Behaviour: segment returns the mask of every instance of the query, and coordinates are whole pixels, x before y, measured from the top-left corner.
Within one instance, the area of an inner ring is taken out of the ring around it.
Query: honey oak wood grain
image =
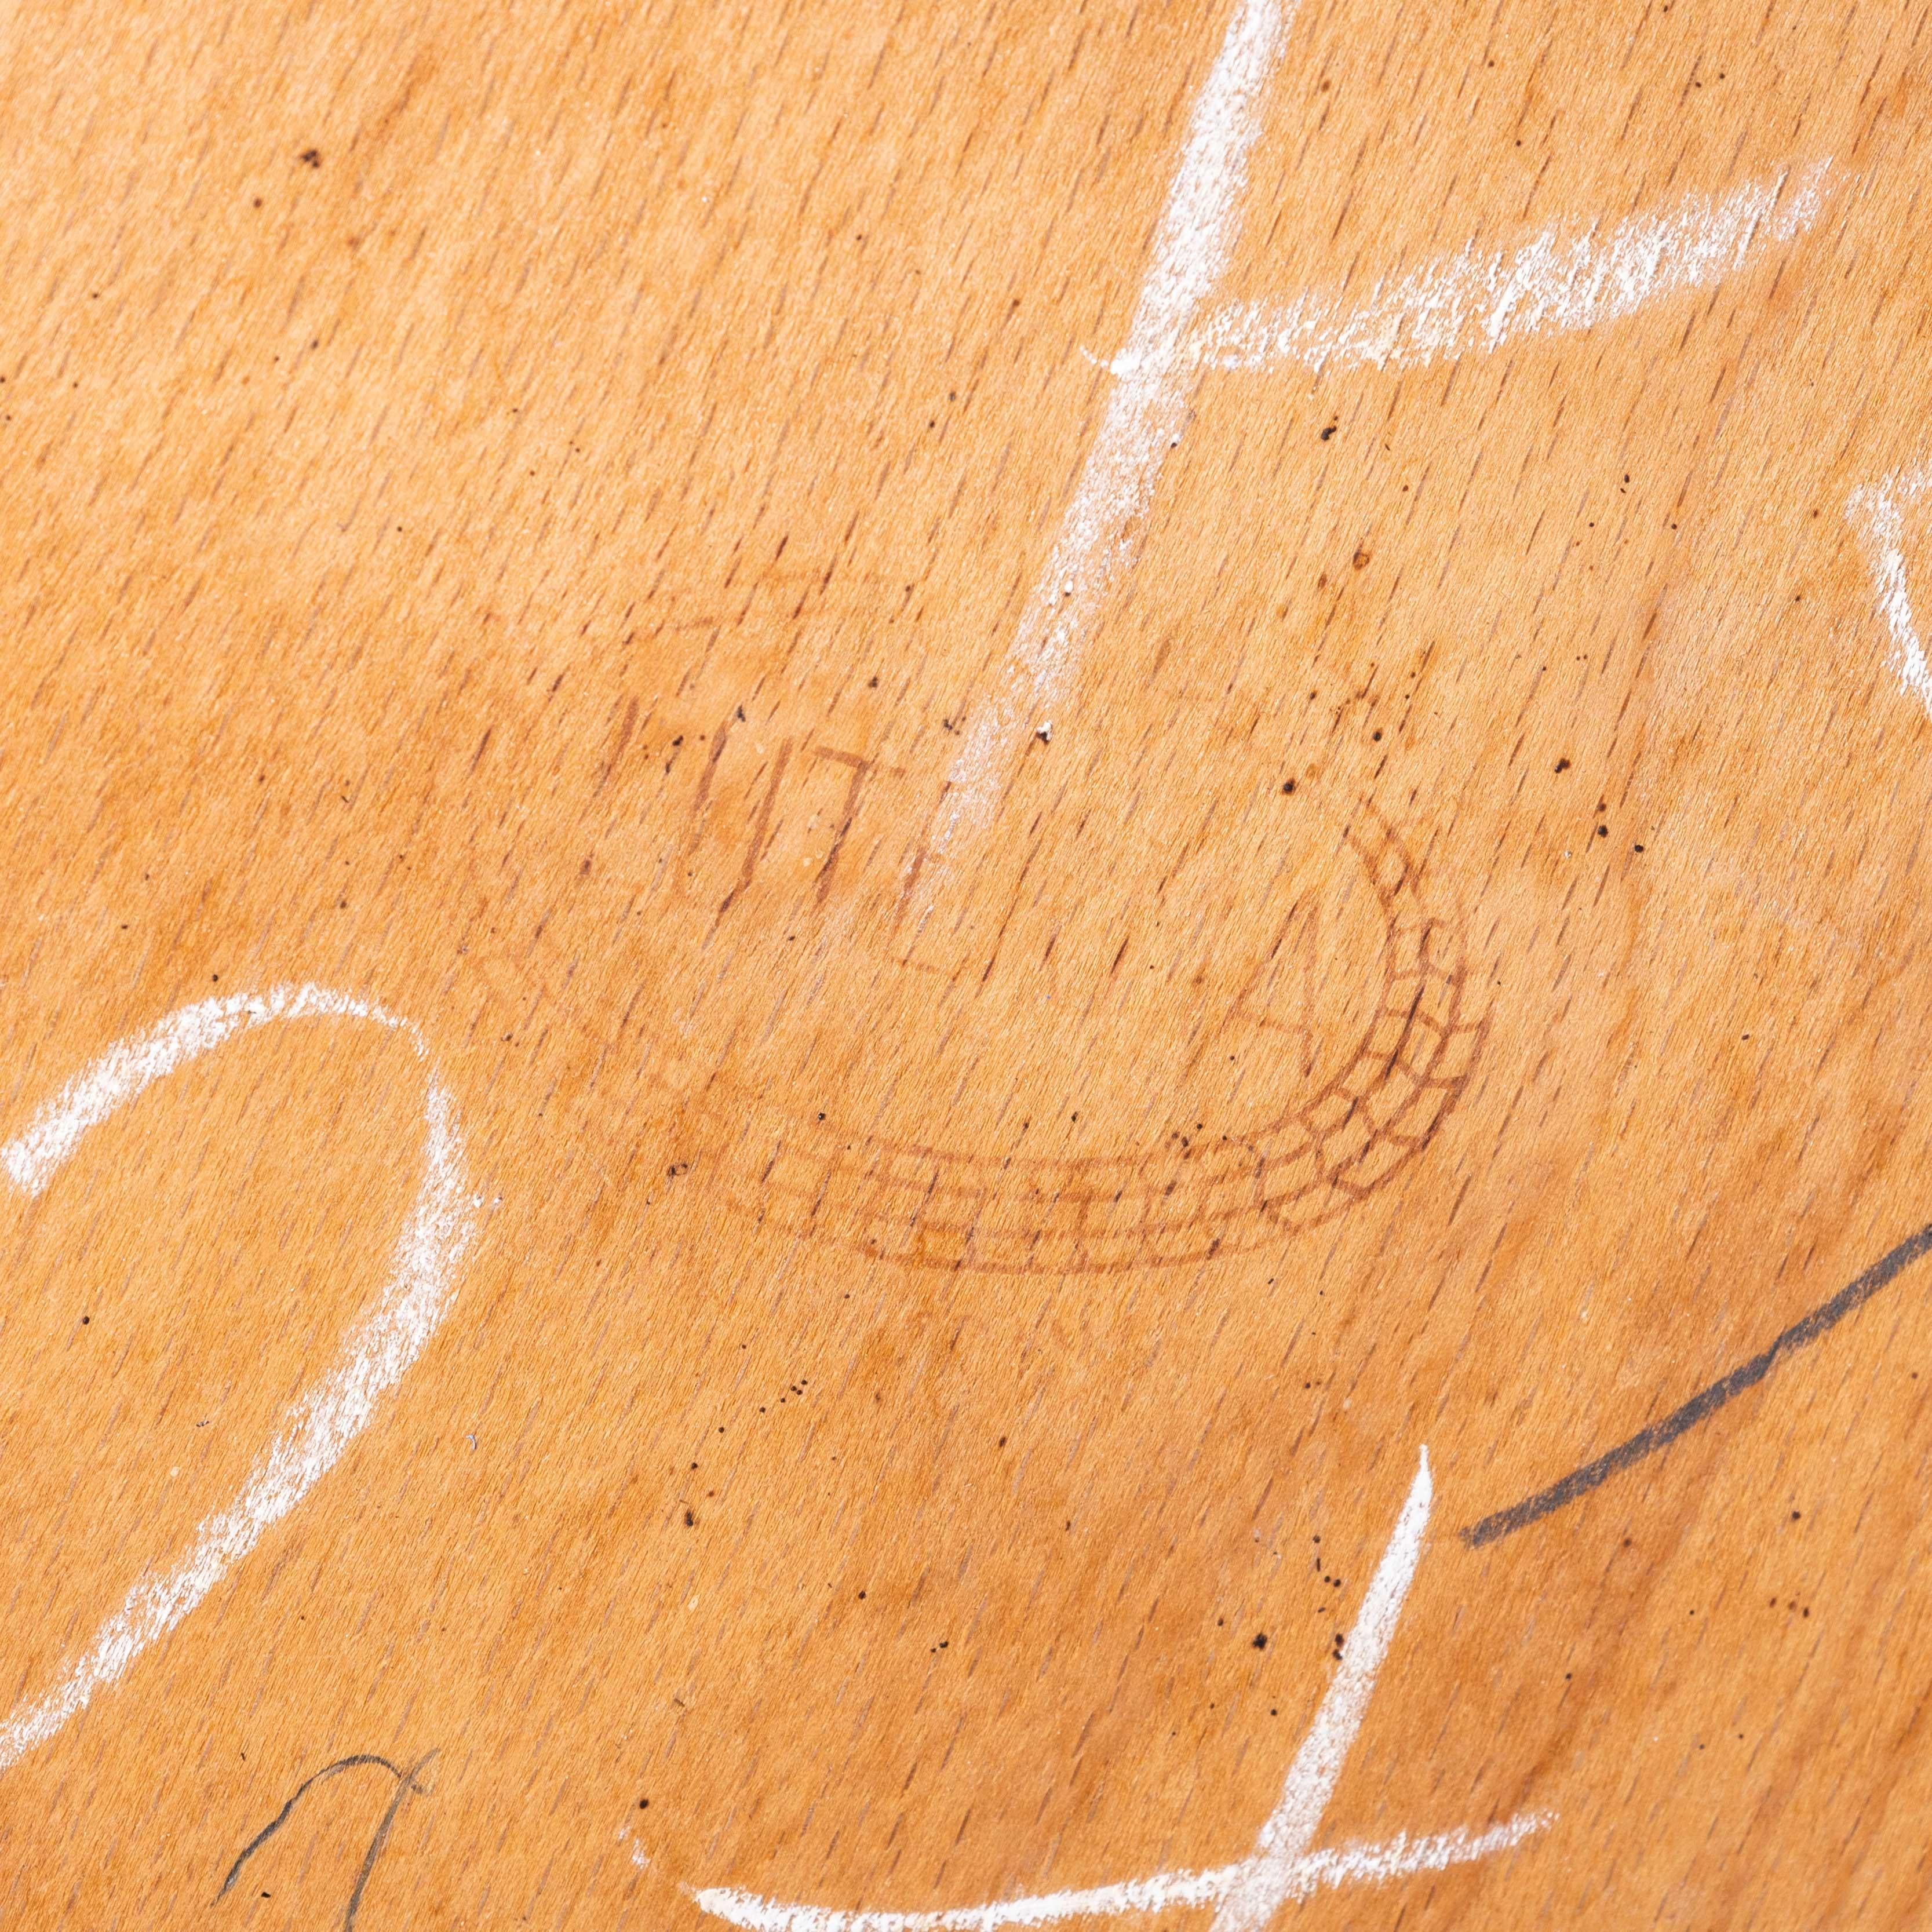
[[[382,1007],[420,1035],[312,1018],[254,1028],[159,1078],[94,1127],[39,1195],[0,1198],[0,1707],[35,1698],[245,1484],[382,1287],[424,1179],[428,1083],[452,1095],[476,1225],[442,1323],[315,1486],[86,1708],[0,1774],[0,1920],[21,1927],[700,1928],[704,1892],[852,1911],[941,1912],[1248,1860],[1339,1672],[1426,1447],[1433,1502],[1312,1851],[1536,1826],[1449,1868],[1270,1894],[1260,1922],[1330,1926],[1904,1926],[1926,1910],[1932,1266],[1912,1262],[1693,1429],[1508,1535],[1460,1536],[1672,1414],[1932,1221],[1932,963],[1922,943],[1932,722],[1901,664],[1897,592],[1931,584],[1932,512],[1900,482],[1932,457],[1926,9],[1552,1],[1282,8],[1225,254],[1166,374],[1178,416],[1051,703],[1009,717],[983,820],[944,830],[1101,436],[1197,111],[1240,5],[219,4],[16,4],[0,22],[0,1136],[14,1139],[98,1056],[196,1002],[314,985]],[[1740,241],[1618,312],[1456,337],[1445,352],[1224,366],[1199,328],[1318,294],[1339,315],[1426,276],[1749,206]]]

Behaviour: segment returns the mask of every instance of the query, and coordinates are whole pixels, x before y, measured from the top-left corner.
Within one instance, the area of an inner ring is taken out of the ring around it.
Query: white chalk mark
[[[1354,1630],[1286,1780],[1282,1797],[1249,1858],[1207,1870],[1170,1872],[1109,1885],[980,1905],[927,1911],[850,1910],[772,1900],[740,1890],[716,1887],[690,1892],[701,1911],[750,1932],[999,1932],[1000,1928],[1040,1926],[1071,1918],[1216,1907],[1216,1928],[1256,1932],[1283,1904],[1332,1886],[1378,1882],[1479,1860],[1512,1848],[1554,1821],[1548,1814],[1526,1813],[1481,1833],[1463,1830],[1314,1852],[1308,1849],[1358,1729],[1417,1566],[1433,1495],[1426,1448],[1405,1506],[1368,1589]]]
[[[1000,1932],[1000,1928],[1039,1926],[1082,1917],[1154,1913],[1219,1904],[1235,1892],[1250,1868],[1246,1860],[1208,1870],[1160,1874],[1150,1878],[979,1906],[921,1912],[852,1912],[770,1902],[741,1892],[711,1888],[692,1894],[701,1910],[750,1932]],[[1359,1844],[1304,1855],[1286,1868],[1290,1885],[1284,1898],[1300,1900],[1322,1889],[1357,1883],[1377,1883],[1475,1862],[1513,1848],[1553,1821],[1547,1814],[1524,1814],[1483,1833],[1456,1831],[1412,1840],[1404,1834],[1380,1844]]]
[[[0,1772],[55,1735],[100,1690],[118,1680],[143,1651],[178,1625],[270,1526],[294,1508],[368,1424],[379,1397],[410,1368],[448,1310],[458,1269],[472,1237],[478,1202],[464,1194],[461,1143],[453,1099],[431,1069],[425,1105],[425,1175],[400,1238],[389,1278],[376,1300],[346,1336],[334,1368],[298,1401],[235,1502],[201,1522],[185,1555],[164,1574],[144,1576],[56,1685],[20,1703],[0,1725]],[[379,1006],[311,986],[204,1002],[180,1010],[139,1036],[110,1048],[75,1078],[0,1154],[0,1165],[29,1196],[40,1194],[88,1132],[156,1081],[251,1027],[307,1018],[354,1018],[403,1032],[427,1063],[428,1050],[417,1028]]]
[[[1932,674],[1917,628],[1910,594],[1904,548],[1904,512],[1932,488],[1932,464],[1894,473],[1877,484],[1854,490],[1847,502],[1847,514],[1867,544],[1880,608],[1895,647],[1894,667],[1904,688],[1932,715]]]
[[[263,996],[241,995],[205,1001],[180,1010],[140,1036],[109,1048],[40,1109],[26,1131],[0,1150],[0,1163],[19,1187],[31,1196],[40,1194],[85,1136],[156,1081],[251,1027],[278,1021],[315,1017],[368,1020],[408,1033],[421,1056],[425,1050],[414,1026],[349,996],[308,986],[276,988]]]
[[[1834,187],[1832,163],[1826,159],[1744,184],[1720,196],[1689,194],[1666,211],[1636,214],[1604,229],[1594,220],[1580,231],[1551,226],[1510,251],[1479,256],[1472,248],[1429,262],[1359,298],[1337,292],[1306,291],[1281,303],[1232,304],[1211,316],[1189,349],[1190,359],[1211,368],[1250,370],[1406,366],[1495,350],[1505,343],[1540,334],[1581,331],[1624,318],[1666,296],[1713,286],[1774,245],[1788,244],[1815,224]],[[1124,374],[1132,351],[1112,366]]]
[[[1034,587],[992,692],[975,708],[917,864],[914,929],[931,916],[964,845],[986,832],[1028,739],[1069,688],[1107,592],[1135,555],[1166,452],[1177,445],[1202,369],[1404,364],[1485,350],[1535,332],[1591,328],[1675,292],[1712,286],[1769,244],[1789,242],[1814,224],[1832,187],[1832,164],[1824,160],[1712,196],[1693,193],[1670,208],[1571,233],[1551,228],[1510,253],[1478,256],[1472,248],[1418,269],[1359,302],[1339,293],[1306,292],[1282,304],[1230,304],[1202,323],[1201,312],[1225,269],[1240,231],[1240,200],[1268,83],[1280,59],[1294,0],[1240,0],[1197,102],[1125,346],[1108,367],[1117,381],[1044,571]]]
[[[1240,1882],[1220,1904],[1211,1932],[1260,1932],[1292,1889],[1291,1868],[1309,1850],[1360,1725],[1415,1571],[1432,1500],[1432,1484],[1425,1447],[1408,1498],[1370,1584],[1337,1670],[1288,1773],[1277,1807],[1264,1826]]]
[[[1012,763],[1038,722],[1067,686],[1107,590],[1132,556],[1166,454],[1178,440],[1188,406],[1184,350],[1200,308],[1222,275],[1239,232],[1239,202],[1267,84],[1280,58],[1293,0],[1240,0],[1196,106],[1120,361],[1132,369],[1115,386],[1048,562],[1024,608],[995,689],[977,711],[950,772],[944,812],[928,842],[928,892],[944,867],[950,847],[986,829]]]

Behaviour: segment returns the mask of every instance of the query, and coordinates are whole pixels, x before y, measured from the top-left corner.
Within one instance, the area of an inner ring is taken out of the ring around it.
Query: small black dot
[[[1252,1640],[1252,1647],[1259,1651],[1266,1650],[1268,1640],[1266,1634],[1257,1632]]]

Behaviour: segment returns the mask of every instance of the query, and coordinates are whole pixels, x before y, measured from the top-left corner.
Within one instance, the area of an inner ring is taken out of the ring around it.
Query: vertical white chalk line
[[[56,1684],[17,1706],[0,1725],[0,1772],[55,1735],[101,1689],[118,1680],[142,1652],[180,1623],[268,1528],[299,1502],[369,1421],[378,1398],[409,1369],[448,1310],[458,1270],[473,1234],[477,1202],[466,1195],[454,1101],[432,1068],[425,1101],[425,1175],[399,1240],[390,1276],[375,1302],[346,1336],[334,1369],[298,1402],[235,1502],[201,1522],[185,1555],[162,1575],[143,1577]],[[179,1010],[136,1038],[110,1048],[78,1075],[0,1154],[0,1166],[30,1197],[42,1192],[88,1132],[157,1080],[248,1028],[278,1020],[353,1018],[403,1032],[425,1062],[428,1048],[417,1028],[378,1006],[310,986],[202,1002]]]
[[[1511,250],[1479,256],[1472,248],[1427,262],[1362,298],[1309,290],[1280,303],[1230,304],[1209,317],[1188,347],[1188,358],[1213,368],[1236,370],[1408,366],[1482,352],[1534,335],[1583,331],[1624,319],[1672,294],[1714,286],[1775,246],[1789,244],[1816,223],[1838,182],[1834,166],[1827,158],[1742,185],[1718,197],[1690,193],[1664,210],[1637,213],[1602,231],[1594,220],[1577,232],[1551,226]]]
[[[1121,1882],[979,1905],[927,1911],[853,1910],[771,1900],[733,1888],[686,1888],[701,1911],[750,1932],[996,1932],[1084,1917],[1145,1914],[1216,1906],[1220,1932],[1262,1928],[1283,1902],[1348,1883],[1384,1883],[1396,1877],[1476,1861],[1514,1847],[1554,1821],[1548,1814],[1524,1813],[1482,1833],[1459,1830],[1413,1840],[1403,1833],[1382,1844],[1358,1844],[1316,1852],[1309,1848],[1361,1721],[1419,1560],[1433,1493],[1426,1448],[1408,1498],[1370,1586],[1343,1658],[1286,1777],[1282,1796],[1249,1858],[1208,1870],[1168,1872]]]
[[[1294,1888],[1294,1864],[1308,1852],[1360,1724],[1418,1562],[1432,1499],[1432,1484],[1425,1447],[1408,1496],[1369,1588],[1339,1666],[1287,1774],[1280,1800],[1263,1827],[1240,1882],[1219,1906],[1211,1932],[1260,1932]]]
[[[1932,464],[1894,472],[1877,484],[1856,489],[1848,498],[1846,514],[1866,543],[1880,610],[1894,643],[1895,669],[1904,688],[1932,716],[1932,674],[1918,629],[1910,598],[1904,548],[1904,512],[1932,488]]]
[[[928,892],[952,846],[985,830],[1017,754],[1068,685],[1108,589],[1131,557],[1166,453],[1180,432],[1188,402],[1183,350],[1200,308],[1222,274],[1240,232],[1240,201],[1267,85],[1280,58],[1294,0],[1237,0],[1236,11],[1191,115],[1189,133],[1160,222],[1121,360],[1132,372],[1118,379],[1047,565],[1025,606],[995,688],[977,710],[951,769],[944,812],[928,842]]]

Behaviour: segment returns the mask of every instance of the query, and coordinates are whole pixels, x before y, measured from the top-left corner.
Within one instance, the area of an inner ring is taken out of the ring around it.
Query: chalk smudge
[[[1847,502],[1847,515],[1867,544],[1879,607],[1894,643],[1895,668],[1903,688],[1932,715],[1932,674],[1917,628],[1910,593],[1904,549],[1904,515],[1932,486],[1932,463],[1892,473],[1878,484],[1854,490]]]

